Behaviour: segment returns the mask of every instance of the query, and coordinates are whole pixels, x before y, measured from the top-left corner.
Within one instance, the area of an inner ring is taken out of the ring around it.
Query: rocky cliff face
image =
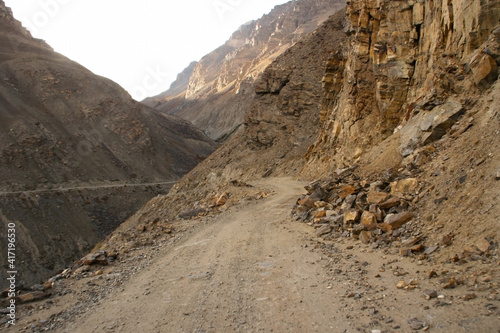
[[[146,99],[144,103],[157,109],[171,114],[175,114],[190,121],[203,130],[213,139],[223,140],[243,123],[245,114],[252,101],[254,94],[253,84],[257,78],[270,63],[302,37],[316,29],[322,22],[345,5],[343,1],[337,0],[300,0],[291,2],[276,7],[272,12],[258,20],[250,22],[240,27],[225,44],[207,55],[197,63],[185,91],[182,95],[167,92],[156,97]]]
[[[5,230],[9,221],[18,224],[18,237],[30,251],[23,251],[18,263],[24,260],[26,272],[33,271],[32,277],[25,273],[26,278],[36,279],[68,264],[68,257],[75,258],[91,248],[100,238],[124,219],[136,209],[149,198],[165,191],[165,186],[153,191],[137,187],[137,193],[127,192],[127,198],[120,200],[109,199],[109,195],[120,195],[116,189],[121,184],[143,184],[174,181],[187,172],[214,150],[213,142],[189,123],[176,117],[160,113],[134,101],[124,90],[109,80],[96,76],[83,67],[56,53],[42,41],[36,40],[14,19],[10,10],[0,0],[0,210],[1,230]],[[94,189],[110,187],[107,194]],[[5,254],[1,253],[2,264],[6,262]],[[0,243],[4,248],[6,240],[2,237]],[[56,253],[66,253],[63,257]],[[66,208],[68,213],[61,214]]]
[[[174,100],[179,102],[183,101],[186,93],[186,88],[189,84],[190,79],[193,74],[197,62],[192,62],[189,66],[184,69],[181,73],[179,73],[176,79],[171,85],[169,89],[165,92],[155,97],[145,99],[144,103],[154,108],[160,108],[166,100],[173,102],[170,105],[174,110],[179,111],[178,105],[174,105]],[[175,112],[171,112],[170,114],[175,114]]]
[[[449,1],[445,3],[430,1],[348,1],[348,17],[350,24],[351,46],[331,57],[324,80],[326,84],[321,121],[321,133],[317,142],[308,154],[308,164],[304,170],[305,174],[318,175],[330,168],[350,165],[373,146],[387,138],[402,127],[399,150],[406,157],[421,145],[430,143],[440,136],[434,132],[448,129],[469,106],[468,94],[478,96],[497,79],[498,44],[497,35],[493,30],[498,24],[500,5],[498,1]],[[446,124],[429,124],[429,116],[450,119]],[[422,131],[436,135],[422,135],[414,131],[420,125],[427,127]]]
[[[185,178],[199,183],[201,178],[208,183],[214,182],[209,174],[218,174],[215,184],[235,179],[244,180],[280,175],[296,175],[303,168],[305,152],[318,136],[320,106],[322,95],[322,77],[330,54],[341,48],[346,37],[344,30],[347,24],[343,10],[331,17],[313,33],[298,42],[267,67],[255,85],[256,96],[253,100],[244,119],[244,124],[234,136],[199,166],[194,172]]]
[[[435,261],[474,265],[476,260],[498,261],[498,229],[496,225],[500,212],[498,204],[500,157],[500,115],[497,106],[500,96],[500,85],[498,81],[500,58],[500,1],[358,1],[348,1],[347,14],[349,23],[350,45],[332,56],[327,64],[318,141],[308,150],[306,164],[301,173],[306,178],[323,177],[328,180],[317,188],[311,187],[311,197],[305,198],[302,204],[322,190],[336,192],[327,201],[333,208],[329,219],[320,217],[326,208],[303,215],[306,206],[302,206],[301,217],[310,218],[323,227],[325,239],[336,240],[340,237],[351,236],[375,247],[390,248],[396,244],[400,254]],[[386,196],[398,204],[384,213],[384,202],[373,201],[376,195]],[[407,188],[398,193],[397,186],[402,183],[413,184],[411,190]],[[394,219],[404,217],[393,227],[384,230]],[[380,223],[370,224],[374,213]],[[344,213],[341,219],[335,220],[339,213]],[[334,234],[340,230],[344,236]]]

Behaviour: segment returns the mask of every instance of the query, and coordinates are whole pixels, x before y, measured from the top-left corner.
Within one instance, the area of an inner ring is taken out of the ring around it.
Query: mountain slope
[[[240,27],[225,44],[204,57],[197,63],[184,92],[180,94],[168,91],[158,96],[145,99],[144,103],[161,111],[177,115],[190,121],[203,130],[212,138],[222,141],[243,123],[245,114],[252,101],[254,94],[253,84],[258,77],[271,62],[301,38],[315,29],[331,15],[345,6],[344,2],[339,0],[301,0],[290,2],[276,7],[269,13],[258,20],[250,22]]]
[[[61,268],[90,249],[100,238],[153,196],[165,191],[165,186],[152,190],[136,186],[137,193],[131,193],[126,189],[111,188],[106,190],[107,185],[164,183],[177,180],[213,151],[215,147],[213,142],[189,123],[176,117],[160,113],[134,101],[123,89],[110,80],[97,76],[78,64],[55,52],[42,41],[33,39],[1,1],[0,10],[0,213],[2,231],[9,222],[17,222],[20,247],[24,245],[31,250],[21,252],[17,262],[25,261],[25,281],[35,281]],[[2,265],[6,263],[6,253],[1,253]],[[89,186],[101,186],[101,190],[91,190]],[[6,239],[1,238],[0,243],[4,248]],[[121,201],[114,197],[124,195]],[[70,188],[74,191],[59,191]]]

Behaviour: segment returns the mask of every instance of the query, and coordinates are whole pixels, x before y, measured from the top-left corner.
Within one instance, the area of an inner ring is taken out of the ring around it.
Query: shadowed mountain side
[[[111,81],[94,75],[79,65],[45,48],[37,48],[35,44],[27,46],[30,41],[17,44],[17,52],[13,53],[7,36],[0,34],[0,69],[4,79],[0,83],[0,130],[2,151],[0,169],[2,176],[0,185],[2,189],[31,189],[42,184],[57,184],[71,182],[100,182],[108,180],[125,180],[137,177],[140,182],[160,181],[177,178],[188,171],[213,150],[214,146],[201,132],[185,121],[175,117],[159,113],[133,101],[125,91]]]
[[[11,12],[0,0],[0,195],[0,229],[3,235],[8,222],[16,222],[19,238],[30,244],[18,264],[22,282],[38,282],[86,252],[99,240],[153,196],[166,192],[171,185],[154,190],[139,186],[133,190],[121,192],[114,187],[105,190],[110,185],[166,183],[177,180],[215,150],[215,144],[199,130],[186,121],[174,116],[160,113],[133,100],[128,93],[112,81],[95,75],[80,65],[55,52],[42,41],[34,39],[13,17]],[[100,201],[98,209],[92,208],[96,201],[111,196],[110,200]],[[29,191],[53,189],[53,193],[38,193]],[[97,195],[89,186],[102,187]],[[57,192],[61,188],[74,188],[75,191]],[[6,249],[6,240],[2,237],[0,245]],[[19,195],[19,191],[27,191],[27,196]],[[7,262],[2,252],[2,266]]]

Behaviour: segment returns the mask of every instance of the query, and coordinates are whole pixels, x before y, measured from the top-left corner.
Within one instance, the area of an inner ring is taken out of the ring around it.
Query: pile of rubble
[[[56,281],[83,274],[91,271],[93,267],[99,267],[106,266],[113,262],[117,258],[118,254],[116,253],[109,253],[105,251],[98,251],[87,255],[75,263],[72,268],[69,268],[51,278],[42,284],[34,285],[30,287],[18,286],[12,289],[8,288],[0,293],[0,306],[5,307],[11,303],[11,299],[15,299],[16,304],[24,304],[39,301],[51,297],[53,294],[53,288]],[[102,270],[97,270],[96,275],[102,274]],[[0,314],[7,314],[5,309],[0,312]]]
[[[425,189],[425,185],[409,175],[401,175],[397,180],[391,180],[387,178],[373,182],[362,180],[351,171],[348,170],[330,178],[315,181],[305,187],[308,194],[300,197],[292,212],[296,219],[309,224],[315,228],[317,236],[327,240],[331,240],[343,237],[351,237],[359,240],[365,244],[370,244],[374,248],[387,248],[396,243],[401,247],[400,254],[407,256],[417,253],[430,254],[437,250],[437,246],[426,247],[422,244],[424,237],[416,227],[418,223],[418,218],[414,211],[414,205],[426,195],[430,189]]]
[[[272,192],[266,189],[254,186],[243,181],[237,180],[232,180],[213,189],[199,185],[195,186],[196,190],[191,192],[191,197],[187,199],[184,192],[181,192],[181,200],[178,205],[183,208],[180,213],[176,216],[177,220],[187,220],[201,218],[199,217],[214,215],[226,211],[229,207],[234,206],[246,200],[258,200],[266,197]],[[195,203],[191,206],[185,204],[187,201]]]

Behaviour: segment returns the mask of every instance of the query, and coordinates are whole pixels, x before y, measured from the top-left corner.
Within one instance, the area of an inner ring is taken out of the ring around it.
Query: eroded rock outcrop
[[[494,32],[500,12],[500,3],[496,1],[450,1],[446,4],[432,1],[361,1],[348,1],[348,19],[350,23],[351,46],[331,58],[325,77],[325,96],[323,103],[321,133],[317,142],[308,153],[308,164],[303,172],[317,175],[329,168],[350,164],[376,144],[384,140],[420,113],[432,112],[436,115],[443,112],[435,107],[445,108],[450,105],[447,101],[451,98],[462,106],[455,105],[450,109],[461,111],[469,105],[464,93],[478,94],[489,87],[498,77],[497,61],[499,52],[498,33]],[[421,115],[412,121],[410,127],[424,126],[430,116]],[[450,121],[458,119],[458,111],[454,117],[448,118],[445,125],[433,124],[434,130],[444,127],[451,128]],[[428,143],[439,135],[427,136],[413,148]],[[412,149],[402,141],[401,151],[410,154]]]
[[[340,11],[328,19],[321,27],[286,51],[267,67],[255,85],[256,95],[251,104],[244,119],[244,126],[225,144],[214,154],[207,159],[198,170],[206,168],[203,173],[218,170],[225,182],[234,179],[249,179],[261,176],[282,175],[296,175],[304,163],[304,155],[317,136],[318,131],[320,104],[322,96],[322,78],[327,60],[332,52],[342,47],[345,36],[344,31],[346,24],[344,11]],[[227,163],[226,158],[231,158],[231,163]]]

